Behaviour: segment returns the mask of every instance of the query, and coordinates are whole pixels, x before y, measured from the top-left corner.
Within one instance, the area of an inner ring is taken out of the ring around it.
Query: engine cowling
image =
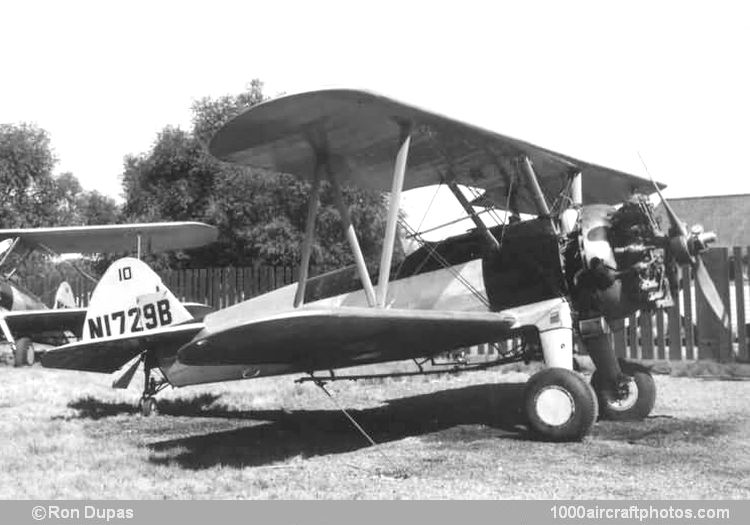
[[[675,281],[669,273],[677,271],[668,257],[669,238],[661,229],[655,217],[653,207],[645,196],[636,196],[619,207],[604,205],[584,206],[581,211],[577,242],[579,261],[570,283],[574,305],[581,319],[604,317],[609,321],[623,318],[637,310],[669,306],[673,303],[669,284]]]

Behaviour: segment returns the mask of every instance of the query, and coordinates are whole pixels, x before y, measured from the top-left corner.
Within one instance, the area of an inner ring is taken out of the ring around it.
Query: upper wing
[[[122,336],[103,338],[69,344],[50,349],[42,355],[41,362],[44,367],[111,373],[117,370],[147,348],[176,349],[188,342],[191,338],[204,327],[200,322],[182,325],[174,326],[143,333],[130,334]]]
[[[175,222],[171,223],[152,223],[134,224],[16,229],[0,230],[0,240],[8,238],[19,238],[23,244],[30,247],[42,245],[58,253],[94,253],[134,251],[139,235],[141,239],[142,251],[148,253],[198,247],[214,242],[218,236],[217,228],[203,223],[195,222]]]
[[[258,319],[212,332],[209,323],[204,333],[179,350],[177,359],[188,365],[267,364],[277,363],[299,365],[299,370],[318,370],[372,362],[408,359],[414,357],[433,355],[456,348],[502,339],[516,320],[504,313],[382,309],[354,307],[341,307],[327,309],[303,308],[262,319]]]
[[[80,337],[86,314],[86,308],[67,308],[63,309],[15,311],[4,312],[0,315],[4,320],[15,338],[48,332],[60,332],[69,331]]]
[[[650,193],[653,187],[646,179],[586,162],[371,93],[352,90],[324,90],[283,97],[257,105],[234,119],[217,132],[210,144],[210,153],[222,160],[289,173],[301,178],[312,178],[317,157],[310,143],[326,150],[331,166],[347,184],[389,192],[400,132],[399,122],[409,122],[413,125],[404,190],[439,183],[450,175],[459,183],[489,190],[494,194],[504,194],[511,181],[517,192],[517,205],[520,212],[536,213],[533,196],[515,160],[522,156],[530,157],[543,190],[548,197],[556,196],[564,188],[571,173],[582,172],[584,204],[593,203],[613,204],[627,199],[635,190]]]

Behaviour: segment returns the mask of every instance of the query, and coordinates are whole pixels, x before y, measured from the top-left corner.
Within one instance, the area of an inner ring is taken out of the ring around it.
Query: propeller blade
[[[728,313],[721,299],[713,281],[704,265],[701,257],[696,257],[697,261],[694,268],[696,282],[707,302],[717,318],[725,328],[729,329],[729,322]]]
[[[647,167],[639,152],[638,155],[644,168],[662,203],[669,219],[671,228],[677,231],[682,236],[686,237],[687,239],[688,233],[685,226],[679,218],[663,195],[661,191]]]
[[[141,357],[139,356],[133,360],[133,364],[131,364],[129,368],[127,368],[123,374],[112,383],[112,388],[119,389],[127,389],[139,366],[141,362]]]

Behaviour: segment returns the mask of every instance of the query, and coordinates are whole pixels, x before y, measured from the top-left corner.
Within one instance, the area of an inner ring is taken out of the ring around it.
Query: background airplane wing
[[[209,319],[204,333],[179,350],[178,357],[181,362],[188,365],[269,364],[277,363],[299,365],[299,370],[313,370],[433,355],[457,348],[501,339],[507,336],[515,320],[510,316],[498,313],[384,309],[349,307],[339,307],[330,309],[300,309],[263,319],[248,321],[229,328],[220,329],[212,333]]]
[[[139,334],[132,334],[125,336],[96,339],[90,341],[73,343],[48,350],[41,358],[41,362],[44,367],[110,373],[119,369],[143,351],[150,348],[168,349],[172,348],[176,349],[188,342],[197,333],[204,327],[202,323],[192,323],[152,331]]]
[[[375,94],[352,90],[324,90],[283,97],[259,104],[232,120],[215,135],[210,144],[210,152],[219,159],[244,165],[289,173],[304,179],[312,178],[316,157],[310,143],[315,143],[328,154],[331,164],[345,184],[385,191],[390,191],[394,161],[400,137],[399,122],[411,122],[413,129],[404,189],[437,184],[450,174],[461,184],[486,189],[489,195],[504,195],[512,179],[517,193],[516,205],[521,212],[536,213],[533,197],[516,161],[519,157],[528,156],[532,162],[543,191],[551,203],[567,183],[569,173],[581,171],[583,179],[583,203],[617,203],[627,199],[634,190],[649,193],[654,189],[648,180],[626,173],[589,163]]]
[[[0,314],[6,323],[15,338],[48,332],[71,332],[80,338],[86,314],[86,308],[67,308],[67,309],[12,311]]]
[[[143,253],[150,253],[178,249],[185,249],[203,246],[214,242],[218,236],[218,230],[214,227],[200,222],[174,222],[170,223],[151,223],[93,226],[58,227],[23,229],[10,229],[0,230],[0,240],[11,238],[19,238],[24,245],[31,247],[42,245],[58,253],[90,253],[135,251],[138,237],[140,234]]]

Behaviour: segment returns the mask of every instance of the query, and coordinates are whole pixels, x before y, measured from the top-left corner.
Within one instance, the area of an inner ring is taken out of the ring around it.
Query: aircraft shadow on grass
[[[230,409],[218,403],[219,395],[203,394],[189,399],[160,400],[160,413],[165,417],[210,418],[240,421],[253,421],[251,425],[229,430],[211,431],[211,425],[202,425],[200,434],[157,441],[145,444],[153,453],[150,458],[151,463],[179,466],[186,469],[203,469],[218,465],[240,468],[275,464],[297,457],[307,457],[350,452],[365,448],[370,445],[338,409],[330,409],[289,411],[281,409],[243,411]],[[492,439],[528,440],[521,409],[524,383],[501,383],[477,385],[388,400],[382,407],[348,411],[377,443],[386,443],[414,436],[460,446],[473,438],[480,439],[489,436],[480,432],[461,432],[459,436],[440,432],[463,426],[481,425],[502,431],[500,435],[493,432]],[[722,419],[678,418],[667,416],[653,416],[640,423],[626,422],[598,422],[594,432],[594,439],[612,440],[659,448],[675,441],[702,443],[731,432],[735,425]],[[137,408],[131,404],[105,401],[90,396],[70,403],[69,407],[77,410],[76,418],[98,420],[119,415],[138,414]],[[186,431],[179,419],[175,424],[164,427],[164,435]],[[160,420],[143,419],[143,425],[151,426]]]
[[[154,453],[150,461],[160,464],[176,464],[187,469],[200,469],[218,465],[241,467],[267,465],[295,458],[349,452],[367,447],[369,443],[358,433],[340,410],[332,409],[287,411],[282,409],[241,411],[228,409],[214,403],[219,396],[207,394],[186,400],[160,400],[160,413],[165,416],[172,416],[253,420],[259,424],[240,428],[158,441],[147,445]],[[525,384],[506,383],[477,385],[394,399],[379,407],[348,411],[378,444],[414,436],[424,436],[462,425],[483,425],[504,431],[503,438],[526,439],[520,407]],[[87,397],[70,403],[69,407],[78,410],[78,418],[95,420],[124,414],[136,414],[137,408],[127,403],[113,403]],[[461,443],[466,442],[467,436],[462,434]]]

